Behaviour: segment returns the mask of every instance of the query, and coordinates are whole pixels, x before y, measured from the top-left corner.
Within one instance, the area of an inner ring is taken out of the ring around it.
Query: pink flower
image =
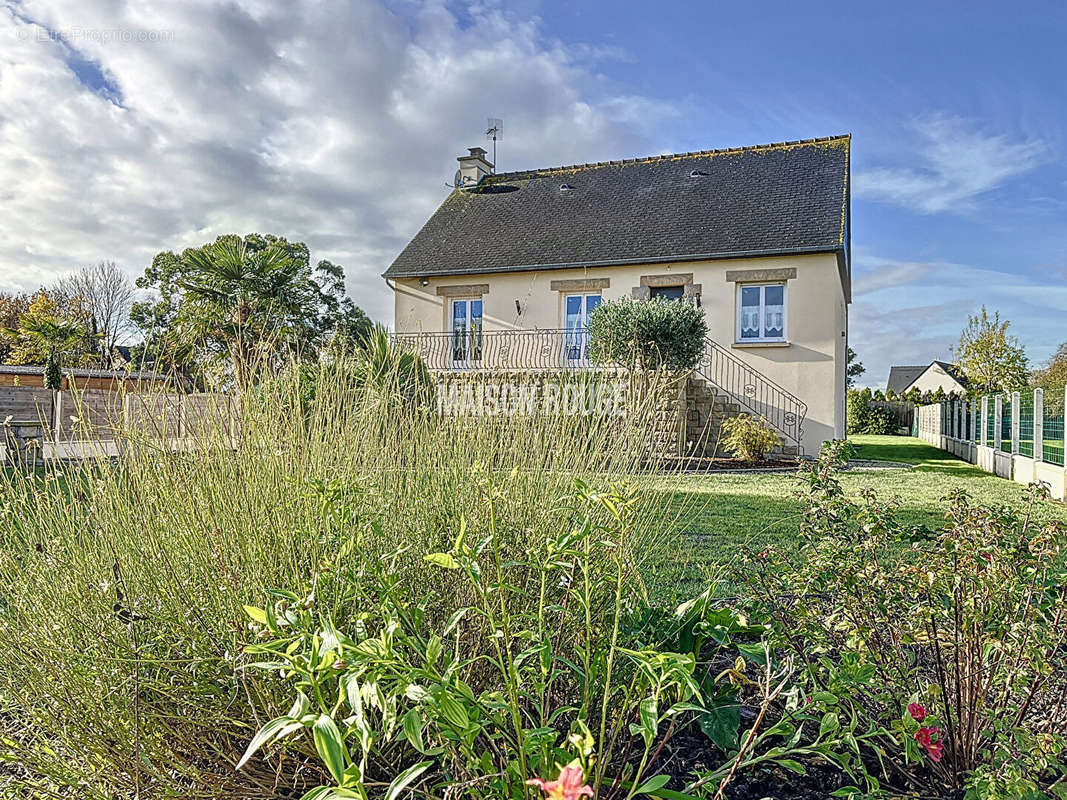
[[[907,706],[907,710],[915,721],[921,723],[927,715],[925,707],[917,703],[912,703]]]
[[[575,761],[561,769],[557,781],[547,781],[537,778],[527,780],[525,784],[537,786],[545,792],[546,800],[579,800],[583,795],[592,796],[593,792],[591,786],[582,783],[583,779],[583,771],[581,766]]]
[[[940,729],[936,726],[922,727],[914,733],[914,737],[919,744],[926,750],[930,758],[935,762],[939,762],[942,757],[943,744],[939,741],[933,742],[931,737],[936,736],[940,739]]]

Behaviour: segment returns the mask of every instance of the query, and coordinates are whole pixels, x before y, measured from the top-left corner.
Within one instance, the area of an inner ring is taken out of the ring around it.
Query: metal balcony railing
[[[418,353],[430,370],[536,370],[587,369],[593,366],[588,356],[588,333],[583,329],[574,330],[558,329],[533,329],[535,330],[475,331],[431,333],[424,332],[394,334],[396,343]]]
[[[467,370],[520,370],[551,371],[594,368],[588,353],[588,333],[583,329],[535,329],[529,330],[434,332],[403,333],[393,335],[396,343],[419,354],[431,371]],[[807,404],[708,337],[700,362],[694,371],[747,412],[764,418],[788,440],[786,444],[800,445]]]

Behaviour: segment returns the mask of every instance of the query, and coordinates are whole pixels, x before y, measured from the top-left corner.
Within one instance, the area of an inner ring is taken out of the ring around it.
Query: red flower
[[[916,722],[921,722],[926,718],[927,714],[925,707],[917,703],[912,703],[907,706],[907,710]]]
[[[527,780],[525,784],[537,786],[545,792],[546,800],[578,800],[584,795],[593,796],[593,791],[590,785],[583,785],[583,770],[577,762],[573,762],[561,769],[558,779],[554,781],[547,781],[537,778]]]
[[[939,741],[935,742],[931,738],[936,735],[940,741],[940,729],[936,726],[930,727],[922,727],[914,733],[914,737],[919,744],[926,750],[930,758],[935,762],[939,762],[942,757],[943,744]]]

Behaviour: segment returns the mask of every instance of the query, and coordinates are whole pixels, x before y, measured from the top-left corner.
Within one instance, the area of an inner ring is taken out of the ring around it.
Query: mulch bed
[[[684,471],[705,473],[726,472],[796,472],[799,463],[797,459],[774,459],[754,461],[747,461],[735,458],[675,458],[664,459],[667,464],[680,466]]]

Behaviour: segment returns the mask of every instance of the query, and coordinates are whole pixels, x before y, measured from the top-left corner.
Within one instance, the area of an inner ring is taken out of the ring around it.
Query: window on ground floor
[[[452,360],[460,363],[480,360],[482,353],[482,299],[453,299],[451,305]]]

